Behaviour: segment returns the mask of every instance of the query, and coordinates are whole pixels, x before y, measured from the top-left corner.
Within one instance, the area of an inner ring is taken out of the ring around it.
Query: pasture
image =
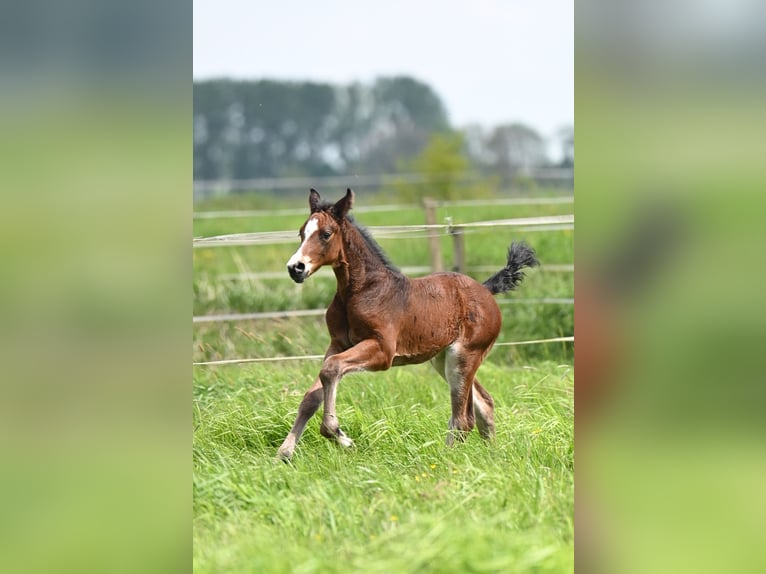
[[[479,379],[495,397],[497,438],[489,447],[473,432],[466,442],[450,449],[443,446],[450,410],[449,389],[428,364],[397,368],[385,372],[349,374],[339,385],[337,413],[356,448],[344,451],[318,434],[320,415],[311,420],[290,464],[274,463],[275,452],[292,423],[299,401],[321,367],[319,359],[194,368],[194,568],[201,572],[568,572],[573,564],[573,374],[571,342],[539,345],[495,347],[479,370]],[[194,236],[295,229],[295,243],[194,249],[194,314],[324,308],[335,293],[333,272],[323,269],[300,286],[291,282],[283,266],[298,245],[297,230],[308,214],[306,198],[272,201],[256,196],[236,196],[196,206],[196,210],[231,209],[305,208],[305,213],[194,221]],[[322,316],[194,324],[193,361],[323,354],[328,340]],[[573,293],[572,273],[532,269],[518,290],[497,298],[505,321],[498,343],[572,335],[573,307],[565,303],[512,303],[516,299],[569,298]],[[573,263],[572,230],[524,231],[497,227],[465,234],[466,265],[502,268],[510,241],[523,238],[535,248],[543,266]],[[438,222],[449,216],[454,223],[572,213],[572,204],[439,207]],[[399,267],[428,265],[428,242],[423,236],[378,240]],[[423,224],[423,210],[416,208],[356,214],[356,220],[366,226]],[[356,207],[386,202],[384,197],[358,192]],[[440,236],[446,269],[452,260],[452,238]],[[482,282],[492,271],[468,272]],[[326,197],[341,197],[341,191],[323,190]]]

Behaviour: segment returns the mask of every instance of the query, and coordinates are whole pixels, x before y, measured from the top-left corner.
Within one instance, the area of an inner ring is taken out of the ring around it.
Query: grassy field
[[[495,348],[477,375],[496,400],[497,439],[489,446],[475,433],[453,449],[443,446],[450,411],[448,387],[427,364],[348,376],[339,384],[338,413],[342,427],[357,445],[351,450],[342,450],[319,435],[319,416],[310,422],[291,463],[276,463],[273,456],[292,423],[303,393],[318,374],[319,360],[194,368],[194,566],[196,572],[571,572],[573,565],[573,391],[572,344],[560,344]],[[335,289],[332,273],[323,270],[300,287],[286,277],[275,280],[231,277],[235,274],[284,270],[284,262],[297,246],[297,230],[306,215],[195,221],[195,237],[237,232],[296,229],[296,244],[194,250],[194,314],[326,307]],[[196,324],[193,336],[193,360],[323,354],[328,339],[322,316],[288,319]],[[511,299],[533,297],[572,297],[572,274],[533,270],[518,292],[499,298],[505,323],[499,340],[517,340],[573,334],[572,305],[508,304]],[[501,228],[466,236],[467,265],[502,265],[508,242],[523,237],[534,247],[543,263],[572,263],[572,231],[521,233]],[[478,207],[440,210],[439,219],[450,215],[455,223],[571,212],[572,205]],[[428,261],[425,239],[379,241],[397,265],[425,265]],[[257,209],[303,207],[306,201],[264,203],[262,198],[237,196],[228,204],[219,198],[196,209]],[[416,209],[390,213],[363,213],[356,218],[366,226],[423,223],[423,212]],[[447,265],[451,259],[451,239],[445,236],[442,247]]]
[[[573,446],[571,366],[543,363],[521,370],[488,362],[482,369],[482,382],[494,395],[497,405],[497,439],[489,447],[473,432],[466,442],[450,449],[443,445],[450,408],[447,386],[426,366],[395,369],[387,373],[350,375],[340,385],[338,415],[345,430],[357,442],[354,450],[343,450],[318,435],[318,419],[311,422],[290,465],[272,460],[293,419],[302,394],[316,375],[318,363],[260,366],[199,370],[195,378],[194,511],[194,565],[197,572],[482,572],[571,572],[573,559]]]

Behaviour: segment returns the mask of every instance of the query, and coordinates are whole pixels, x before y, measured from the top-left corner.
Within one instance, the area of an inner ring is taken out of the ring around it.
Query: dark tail
[[[536,257],[535,251],[522,241],[517,243],[513,242],[509,248],[508,252],[507,265],[482,284],[494,295],[506,292],[515,288],[523,279],[525,275],[522,269],[538,266],[539,262]]]

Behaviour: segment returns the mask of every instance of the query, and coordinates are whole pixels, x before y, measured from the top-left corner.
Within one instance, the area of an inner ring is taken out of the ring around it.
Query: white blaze
[[[311,218],[306,224],[304,231],[304,239],[297,251],[292,256],[287,263],[288,266],[292,266],[301,261],[305,266],[305,271],[307,275],[311,270],[311,259],[303,254],[303,248],[306,243],[318,229],[318,218]]]

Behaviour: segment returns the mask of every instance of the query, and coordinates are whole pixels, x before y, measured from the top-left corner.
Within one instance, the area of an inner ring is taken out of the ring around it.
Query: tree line
[[[450,125],[446,108],[437,93],[427,84],[406,76],[380,77],[370,84],[356,82],[346,85],[313,82],[217,80],[196,81],[193,87],[194,113],[194,180],[246,179],[270,177],[338,175],[348,173],[392,173],[417,164],[417,159],[447,137],[458,144],[452,152],[463,159],[451,161],[507,180],[525,168],[549,165],[545,139],[530,126],[517,123],[486,129],[479,126],[469,126],[459,130]],[[573,164],[573,130],[566,125],[557,135],[561,147],[562,165]]]

